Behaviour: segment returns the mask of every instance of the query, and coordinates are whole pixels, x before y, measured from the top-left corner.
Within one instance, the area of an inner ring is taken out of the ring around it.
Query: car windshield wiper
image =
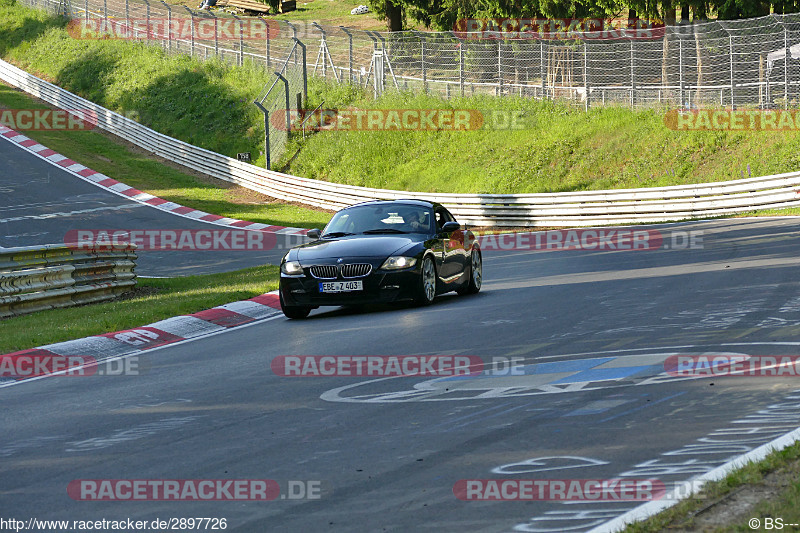
[[[409,232],[393,228],[382,228],[380,229],[374,229],[368,230],[361,232],[364,234],[379,234],[383,233],[402,234],[410,233]]]
[[[354,233],[344,232],[331,232],[323,235],[322,234],[320,238],[325,238],[330,237],[334,238],[339,237],[354,235]]]

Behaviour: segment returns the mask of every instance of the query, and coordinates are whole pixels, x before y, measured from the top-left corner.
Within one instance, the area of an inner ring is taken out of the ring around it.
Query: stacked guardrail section
[[[580,226],[669,221],[746,212],[759,209],[800,206],[800,172],[705,184],[636,189],[534,194],[456,194],[398,191],[360,187],[302,178],[264,169],[184,142],[154,131],[136,122],[88,101],[0,60],[0,79],[61,108],[87,110],[96,113],[99,127],[168,160],[206,174],[280,199],[333,210],[367,200],[409,198],[429,199],[443,203],[463,222],[471,225],[503,227]]]
[[[0,317],[9,317],[51,308],[64,307],[112,299],[121,293],[132,289],[136,285],[135,264],[135,245],[105,249],[79,249],[64,245],[45,245],[40,246],[0,249]]]

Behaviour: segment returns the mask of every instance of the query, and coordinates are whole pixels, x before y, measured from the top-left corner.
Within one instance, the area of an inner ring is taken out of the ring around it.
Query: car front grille
[[[338,267],[334,265],[323,265],[319,266],[311,266],[309,270],[311,274],[314,278],[321,279],[335,279],[338,274]]]
[[[372,269],[372,265],[368,264],[346,264],[342,265],[341,272],[342,277],[347,278],[352,278],[365,277],[370,273]]]
[[[355,278],[364,277],[370,274],[372,269],[372,265],[365,263],[358,263],[356,264],[332,265],[317,265],[309,267],[309,272],[314,278],[321,279],[336,279],[341,273],[341,277],[350,279]]]

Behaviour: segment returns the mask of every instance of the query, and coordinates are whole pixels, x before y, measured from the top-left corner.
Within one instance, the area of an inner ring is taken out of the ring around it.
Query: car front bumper
[[[329,306],[354,305],[372,303],[386,303],[413,298],[419,281],[419,271],[415,269],[406,269],[394,272],[377,270],[365,277],[352,279],[320,280],[307,275],[302,277],[294,277],[282,275],[280,281],[280,290],[284,303],[289,306]],[[321,293],[319,289],[320,282],[327,281],[359,281],[363,281],[363,290],[357,291],[334,293]]]

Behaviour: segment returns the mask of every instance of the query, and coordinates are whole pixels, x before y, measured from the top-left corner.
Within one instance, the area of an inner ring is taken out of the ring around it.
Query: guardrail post
[[[107,26],[108,23],[108,13],[107,0],[103,0],[103,5],[104,21]]]
[[[88,27],[89,16],[89,13],[88,0],[84,0],[85,22],[86,21]]]

